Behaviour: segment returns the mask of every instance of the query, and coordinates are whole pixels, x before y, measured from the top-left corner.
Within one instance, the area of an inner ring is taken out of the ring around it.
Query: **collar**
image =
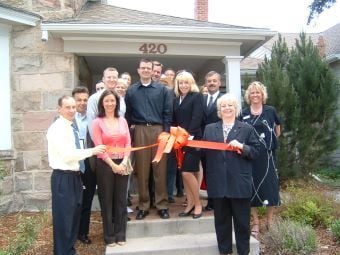
[[[73,121],[69,121],[69,120],[60,115],[59,118],[59,120],[67,125],[71,126],[73,123]]]
[[[140,85],[137,87],[156,87],[157,85],[157,83],[152,80],[151,81],[149,84],[141,84],[143,83],[141,82],[140,80],[138,85]]]
[[[82,114],[78,112],[76,112],[75,117],[77,119],[82,120],[86,119],[86,113]]]
[[[211,96],[212,96],[214,100],[215,100],[220,92],[218,91],[216,92],[215,93],[211,95],[211,94],[208,94],[208,98]]]

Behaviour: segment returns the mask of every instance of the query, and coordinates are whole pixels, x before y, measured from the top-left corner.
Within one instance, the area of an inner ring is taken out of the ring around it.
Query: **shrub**
[[[340,179],[340,167],[336,167],[338,168],[324,168],[317,171],[316,170],[316,174],[317,174],[322,177],[334,180],[339,179]]]
[[[334,221],[331,225],[331,232],[334,237],[339,244],[340,242],[340,219],[338,219]]]
[[[0,255],[18,255],[23,253],[28,250],[28,248],[32,246],[37,236],[39,231],[42,227],[46,225],[47,221],[47,215],[45,212],[41,212],[38,217],[25,217],[21,215],[18,216],[18,223],[16,231],[17,233],[16,237],[10,240],[9,241],[9,247],[0,250]]]
[[[260,207],[257,207],[257,211],[259,216],[262,217],[266,215],[267,208],[264,206]]]
[[[268,231],[264,236],[264,241],[267,247],[271,254],[288,254],[286,255],[295,254],[309,254],[316,250],[316,234],[312,227],[301,223],[288,220],[278,219],[274,223]]]
[[[281,216],[285,219],[290,219],[290,220],[310,225],[314,227],[320,226],[323,227],[328,227],[332,221],[335,210],[333,204],[333,200],[322,193],[317,191],[311,187],[298,188],[296,187],[290,187],[287,189],[292,197],[288,200],[283,209]]]

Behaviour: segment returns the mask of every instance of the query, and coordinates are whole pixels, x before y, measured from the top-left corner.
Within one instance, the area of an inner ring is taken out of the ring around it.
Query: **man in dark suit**
[[[218,99],[217,104],[218,114],[221,119],[221,121],[207,125],[204,133],[203,140],[223,143],[227,143],[233,148],[240,151],[205,150],[207,171],[207,189],[209,197],[213,199],[215,223],[215,227],[220,254],[232,254],[232,222],[234,226],[237,251],[238,255],[248,255],[250,234],[249,228],[250,222],[250,200],[252,193],[252,165],[251,160],[255,158],[259,155],[260,145],[258,140],[255,135],[255,130],[250,126],[237,120],[236,117],[240,111],[240,106],[235,96],[231,94],[226,94]]]
[[[81,216],[78,237],[79,240],[85,244],[90,244],[91,242],[88,236],[89,232],[90,220],[92,203],[94,196],[96,188],[96,176],[94,172],[91,168],[90,162],[90,158],[84,159],[85,167],[85,171],[81,173],[81,177],[83,185],[83,195]],[[77,86],[72,90],[72,95],[76,102],[76,106],[75,121],[79,131],[79,138],[84,149],[91,146],[87,146],[90,142],[88,131],[86,110],[89,96],[89,92],[87,88],[82,86]]]
[[[217,99],[223,95],[219,90],[221,85],[221,75],[215,71],[211,71],[206,74],[205,79],[205,84],[208,90],[208,94],[204,95],[203,102],[203,113],[202,130],[204,131],[206,125],[220,121],[217,115],[217,111],[216,104]],[[204,156],[202,156],[201,159],[203,170],[204,181],[206,179],[206,160]],[[212,201],[208,196],[208,202],[204,209],[205,211],[209,211],[213,210],[213,205]]]

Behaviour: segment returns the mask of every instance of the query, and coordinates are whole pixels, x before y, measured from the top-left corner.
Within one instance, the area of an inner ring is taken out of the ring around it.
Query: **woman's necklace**
[[[259,108],[255,109],[255,108],[251,106],[250,108],[252,116],[253,115],[260,115],[262,112],[262,108],[263,110],[262,104]]]
[[[235,123],[223,123],[223,130],[224,140],[226,140],[228,136],[228,135],[232,128],[234,124]]]

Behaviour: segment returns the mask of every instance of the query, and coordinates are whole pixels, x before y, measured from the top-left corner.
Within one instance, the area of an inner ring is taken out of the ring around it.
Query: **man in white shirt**
[[[89,158],[84,159],[85,167],[85,172],[81,173],[81,177],[83,184],[83,192],[82,207],[80,223],[78,236],[78,240],[85,244],[90,244],[91,242],[88,236],[89,232],[90,220],[92,203],[94,196],[96,188],[96,176],[91,167],[90,163]],[[88,142],[87,116],[86,115],[87,104],[89,95],[89,92],[87,88],[82,86],[77,86],[72,90],[72,95],[76,102],[76,108],[75,121],[77,125],[79,132],[79,138],[83,148],[87,148]]]
[[[88,102],[87,107],[87,111],[88,129],[92,140],[92,121],[97,117],[98,111],[98,103],[100,96],[104,90],[102,89],[95,93],[90,96]],[[103,75],[102,80],[105,85],[105,89],[109,89],[114,90],[116,86],[119,74],[116,68],[112,67],[108,67],[103,71]]]
[[[79,139],[73,122],[76,111],[76,104],[74,99],[69,96],[62,96],[58,101],[58,111],[60,116],[49,128],[47,132],[48,152],[49,165],[53,170],[51,178],[52,208],[53,227],[54,251],[54,255],[75,254],[75,250],[74,245],[76,241],[78,232],[81,212],[82,197],[83,189],[80,174],[80,161],[90,156],[105,152],[105,146],[101,145],[87,149],[79,149]]]

